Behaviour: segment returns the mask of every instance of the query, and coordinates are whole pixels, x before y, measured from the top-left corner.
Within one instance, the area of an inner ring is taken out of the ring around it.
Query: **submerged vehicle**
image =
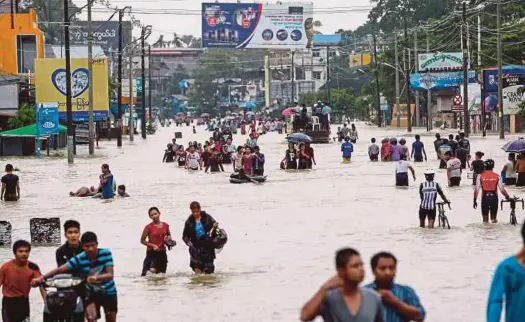
[[[331,132],[328,125],[328,130],[323,129],[321,122],[318,116],[315,116],[309,111],[307,123],[301,118],[300,114],[293,114],[286,117],[286,122],[285,129],[287,134],[298,132],[308,135],[312,138],[312,143],[316,144],[325,143],[330,143],[330,136]],[[330,119],[330,114],[326,114],[327,120],[329,125]],[[307,108],[310,110],[312,108]]]
[[[241,179],[237,173],[230,175],[230,183],[234,184],[238,184],[249,183],[252,181],[245,179]],[[267,176],[248,175],[246,176],[253,180],[261,183],[265,182],[267,178]]]
[[[84,278],[75,277],[69,274],[61,274],[54,277],[44,280],[43,285],[46,289],[51,288],[57,289],[54,291],[48,291],[46,297],[46,305],[44,311],[44,321],[49,322],[84,322],[84,314],[83,301],[74,289],[84,282]]]

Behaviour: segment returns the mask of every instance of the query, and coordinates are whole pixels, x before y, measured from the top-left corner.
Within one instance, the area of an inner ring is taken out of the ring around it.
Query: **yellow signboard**
[[[349,64],[350,67],[358,67],[369,66],[371,63],[371,54],[369,53],[360,53],[362,54],[358,54],[350,55]]]
[[[66,111],[66,82],[65,59],[35,59],[35,77],[36,99],[36,103],[43,103],[58,102],[59,110],[62,119]],[[88,64],[88,59],[80,58],[82,59],[71,59],[72,105],[72,109],[75,121],[83,121],[87,116],[89,103],[88,96],[89,81]],[[109,107],[108,86],[108,71],[106,59],[93,59],[93,106],[95,119],[107,117]]]

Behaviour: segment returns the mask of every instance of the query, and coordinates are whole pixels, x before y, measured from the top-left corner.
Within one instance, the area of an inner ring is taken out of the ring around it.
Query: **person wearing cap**
[[[451,204],[449,203],[451,202],[447,199],[438,183],[434,181],[435,173],[433,169],[427,169],[424,173],[426,181],[421,183],[419,188],[420,200],[421,200],[419,212],[420,227],[425,229],[425,222],[428,218],[428,228],[433,230],[436,216],[436,201],[438,193],[445,203]]]
[[[473,172],[473,185],[476,185],[477,179],[477,178],[485,169],[484,162],[482,159],[484,155],[484,153],[478,150],[475,154],[475,160],[471,162],[471,164],[470,168]]]
[[[509,199],[509,195],[505,188],[504,188],[499,175],[493,171],[495,164],[493,159],[487,159],[484,164],[485,171],[478,176],[474,193],[473,208],[477,210],[477,198],[479,193],[481,192],[481,211],[484,223],[488,223],[488,219],[489,212],[492,223],[497,223],[497,214],[499,205],[498,194],[498,189],[504,195],[507,200]]]

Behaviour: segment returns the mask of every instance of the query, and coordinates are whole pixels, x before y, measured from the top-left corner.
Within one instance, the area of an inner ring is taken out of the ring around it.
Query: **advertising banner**
[[[513,75],[505,74],[503,78],[503,115],[513,115],[517,114],[520,110],[519,106],[524,100],[524,94],[525,76],[524,74],[518,75]]]
[[[410,74],[410,83],[412,90],[439,90],[456,87],[460,86],[463,82],[463,72],[444,72],[440,73],[414,73]],[[468,74],[469,79],[469,83],[477,83],[476,75],[476,71],[469,71]]]
[[[229,88],[230,96],[229,98],[231,103],[244,102],[242,103],[249,102],[254,102],[256,98],[257,94],[257,89],[256,85],[230,85]]]
[[[35,59],[35,73],[36,103],[51,102],[57,102],[59,110],[60,119],[66,119],[66,79],[65,60],[61,59]],[[88,97],[89,79],[87,59],[71,59],[72,102],[73,120],[76,122],[83,122],[88,121],[88,112],[89,104]],[[93,101],[94,117],[95,121],[105,120],[108,116],[109,103],[108,86],[108,74],[107,61],[104,59],[95,59],[93,62]]]
[[[422,72],[429,70],[441,69],[454,68],[463,68],[463,54],[460,52],[456,52],[454,53],[428,53],[418,55],[419,65],[419,71]]]
[[[294,49],[311,48],[313,40],[313,4],[287,3],[270,4],[252,3],[202,3],[202,47],[229,48],[251,48],[274,49]]]
[[[93,45],[99,45],[106,51],[106,55],[110,49],[114,51],[118,50],[118,38],[119,40],[118,29],[119,23],[116,21],[92,21],[93,39]],[[88,28],[87,21],[76,21],[71,23],[71,45],[87,45],[88,37]],[[132,41],[132,25],[130,21],[124,21],[122,26],[123,32],[123,46],[125,46]]]
[[[371,62],[371,53],[362,53],[360,54],[356,54],[350,55],[349,62],[349,67],[358,67],[369,66]]]
[[[38,118],[37,123],[38,125],[39,135],[45,136],[48,135],[58,133],[59,129],[59,112],[57,104],[41,104],[38,109]]]

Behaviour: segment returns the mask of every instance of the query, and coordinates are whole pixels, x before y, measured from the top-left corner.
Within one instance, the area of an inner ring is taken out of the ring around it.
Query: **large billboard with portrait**
[[[202,3],[202,46],[212,48],[248,48],[271,49],[300,49],[312,47],[314,30],[313,21],[313,4],[289,3],[270,4],[252,3]]]

